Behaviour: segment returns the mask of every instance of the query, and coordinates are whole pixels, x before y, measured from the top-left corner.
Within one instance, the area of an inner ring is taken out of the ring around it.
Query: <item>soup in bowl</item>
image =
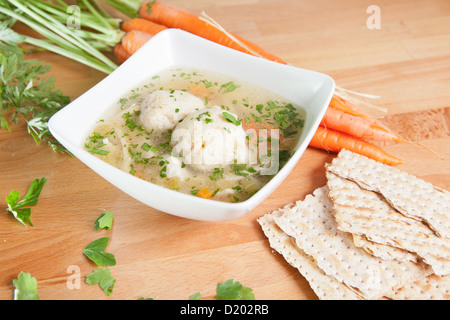
[[[155,209],[184,218],[208,221],[223,221],[241,217],[263,202],[284,180],[297,163],[311,140],[325,112],[334,91],[334,81],[327,75],[270,61],[233,50],[180,30],[170,29],[157,34],[116,70],[52,117],[49,122],[50,131],[73,155],[110,183],[135,199]]]
[[[162,71],[122,97],[109,109],[86,138],[84,146],[86,150],[106,162],[137,177],[164,187],[190,195],[218,201],[238,202],[247,200],[271,180],[291,157],[302,133],[306,114],[304,109],[266,89],[244,81],[210,71],[174,67]]]

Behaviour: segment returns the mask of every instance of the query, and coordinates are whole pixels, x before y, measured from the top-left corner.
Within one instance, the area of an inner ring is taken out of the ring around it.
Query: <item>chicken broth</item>
[[[97,124],[86,139],[84,146],[86,150],[110,164],[135,176],[161,186],[199,197],[228,202],[245,201],[265,185],[279,170],[291,156],[301,134],[305,117],[304,110],[265,89],[243,81],[209,71],[174,68],[163,71],[118,101]]]

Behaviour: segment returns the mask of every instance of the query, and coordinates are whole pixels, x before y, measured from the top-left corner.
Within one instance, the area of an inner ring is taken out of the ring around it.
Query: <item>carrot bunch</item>
[[[158,1],[150,1],[143,4],[139,10],[139,17],[124,21],[121,27],[126,33],[119,44],[115,48],[114,52],[120,62],[124,62],[150,39],[159,32],[168,28],[178,28],[217,43],[237,50],[273,61],[285,64],[283,60],[264,50],[258,46],[224,29],[212,20],[203,18],[183,10],[166,5]],[[349,150],[389,165],[396,165],[402,163],[401,160],[387,153],[383,149],[368,141],[405,142],[402,138],[383,125],[377,120],[371,117],[355,105],[341,98],[335,94],[332,98],[327,110],[309,146],[328,151],[337,152],[343,149]]]

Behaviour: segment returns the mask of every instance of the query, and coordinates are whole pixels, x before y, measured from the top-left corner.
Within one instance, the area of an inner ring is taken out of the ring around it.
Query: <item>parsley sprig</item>
[[[242,123],[231,114],[227,112],[222,112],[223,117],[224,115],[225,120],[236,125],[236,126],[240,126],[241,124]]]
[[[32,183],[28,191],[24,197],[20,201],[20,193],[14,189],[6,198],[8,208],[6,210],[12,213],[16,219],[24,225],[29,224],[33,226],[30,216],[31,214],[31,210],[30,206],[36,206],[41,192],[47,180],[45,177],[41,179],[35,179]]]
[[[218,283],[215,298],[222,300],[255,300],[255,297],[253,293],[251,288],[246,287],[237,281],[232,280],[234,279],[230,279],[222,283]]]
[[[114,285],[116,281],[116,279],[112,277],[111,272],[109,268],[100,268],[102,269],[97,269],[92,272],[92,273],[87,275],[86,278],[86,283],[90,285],[94,285],[98,284],[103,291],[104,291],[106,295],[110,296],[113,292]]]
[[[51,67],[36,60],[25,59],[24,54],[17,44],[22,41],[22,37],[18,34],[7,28],[7,23],[3,21],[0,25],[0,93],[1,97],[0,106],[0,127],[11,131],[11,123],[17,124],[22,117],[26,122],[28,131],[38,145],[44,141],[55,151],[68,152],[51,134],[48,128],[48,121],[54,114],[70,102],[69,97],[63,95],[61,91],[54,88],[54,78],[45,77]]]
[[[40,300],[37,290],[37,280],[28,273],[24,272],[20,272],[17,278],[13,280],[13,284],[15,288],[14,293],[14,300]]]
[[[107,246],[110,239],[110,237],[104,237],[93,241],[88,245],[84,248],[83,252],[85,256],[94,262],[98,267],[105,266],[112,266],[116,264],[115,258],[113,254],[105,252]]]

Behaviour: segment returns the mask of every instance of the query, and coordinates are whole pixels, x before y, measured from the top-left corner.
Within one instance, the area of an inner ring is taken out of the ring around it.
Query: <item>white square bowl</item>
[[[141,202],[160,211],[185,218],[208,221],[223,221],[239,218],[253,209],[272,193],[284,180],[299,160],[313,136],[324,114],[334,92],[335,84],[332,78],[323,74],[270,61],[233,50],[183,31],[175,29],[168,29],[156,35],[131,57],[111,74],[53,116],[49,122],[49,128],[54,137],[82,162],[119,189]],[[306,110],[306,117],[303,131],[292,157],[278,173],[261,189],[246,201],[235,203],[229,203],[204,199],[165,188],[143,180],[110,165],[86,151],[83,147],[86,138],[98,120],[102,119],[107,109],[132,90],[156,74],[168,68],[181,66],[216,72],[247,81],[268,89]]]

